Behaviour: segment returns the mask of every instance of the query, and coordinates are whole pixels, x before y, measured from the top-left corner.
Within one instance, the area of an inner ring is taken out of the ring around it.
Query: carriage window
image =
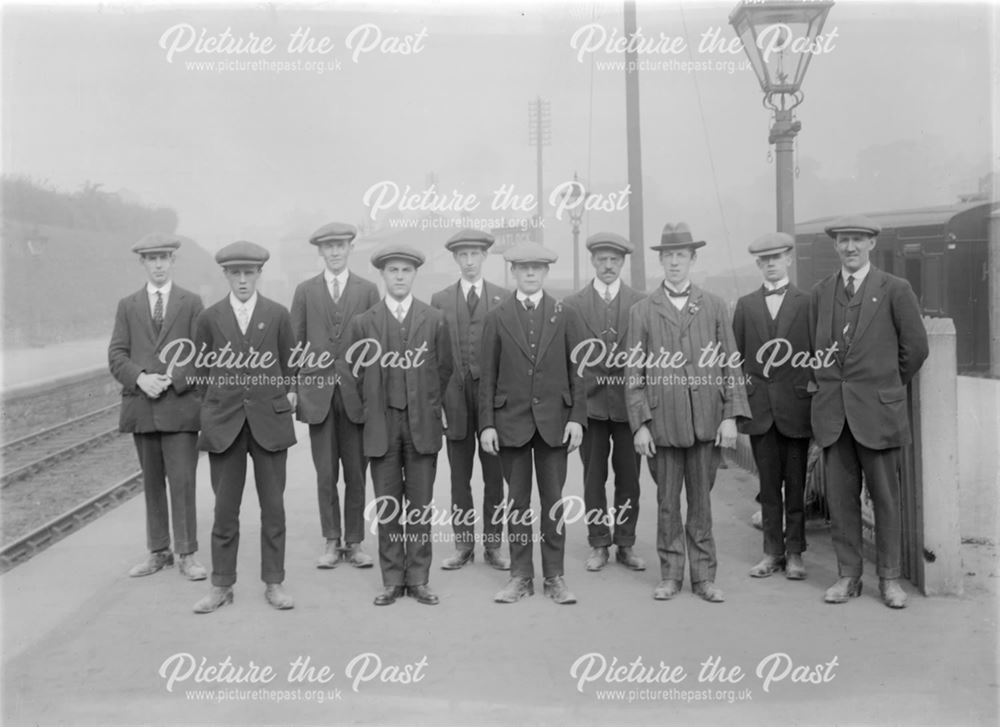
[[[943,264],[943,255],[928,255],[923,261],[922,295],[918,291],[918,297],[921,301],[924,312],[942,315],[944,314],[944,293],[943,289],[944,283],[942,262]]]

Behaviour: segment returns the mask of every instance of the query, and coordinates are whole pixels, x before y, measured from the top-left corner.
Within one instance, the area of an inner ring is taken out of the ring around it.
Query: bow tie
[[[785,285],[774,289],[769,290],[765,288],[764,293],[765,297],[772,295],[783,295],[786,291],[789,285]]]
[[[674,298],[680,298],[689,297],[691,289],[689,285],[684,291],[680,292],[676,292],[671,289],[664,286],[664,290],[665,289],[668,296]]]

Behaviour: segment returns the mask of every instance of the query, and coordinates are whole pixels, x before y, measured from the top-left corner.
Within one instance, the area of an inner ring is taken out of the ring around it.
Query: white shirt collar
[[[855,291],[859,288],[869,272],[871,267],[871,264],[869,260],[861,269],[853,273],[848,271],[842,267],[841,271],[842,279],[842,283],[846,286],[848,276],[853,276],[855,283]]]
[[[229,297],[229,301],[234,313],[238,315],[241,309],[246,309],[248,314],[248,318],[252,318],[258,298],[257,290],[251,296],[245,303],[239,301],[231,291]]]
[[[404,300],[398,301],[388,295],[384,298],[386,306],[390,313],[395,318],[397,318],[397,310],[401,304],[403,308],[403,317],[405,318],[409,311],[413,301],[414,300],[412,294],[408,294]]]
[[[767,290],[774,290],[783,286],[787,286],[790,281],[787,276],[782,279],[776,283],[771,283],[767,281],[764,281],[764,288]]]
[[[483,279],[479,278],[476,282],[469,282],[464,278],[460,278],[460,283],[463,297],[468,297],[469,291],[472,287],[476,289],[477,296],[481,299],[483,291]]]
[[[346,285],[350,270],[346,267],[341,273],[337,274],[332,273],[328,268],[324,268],[323,272],[326,284],[328,288],[332,287],[335,278],[339,283],[341,293],[342,293]]]
[[[617,277],[612,284],[608,285],[594,277],[593,282],[593,287],[599,297],[604,298],[605,290],[609,291],[612,299],[617,296],[621,286],[621,279]]]
[[[168,280],[163,286],[156,288],[151,282],[147,282],[146,287],[147,295],[151,302],[155,302],[155,296],[157,292],[161,292],[165,303],[169,296],[172,288],[172,280]]]
[[[533,294],[527,295],[518,290],[516,294],[518,300],[523,306],[526,300],[530,300],[534,305],[535,309],[539,307],[544,292],[540,290]]]
[[[690,280],[684,282],[680,287],[676,287],[668,281],[664,280],[663,284],[665,288],[671,290],[676,293],[679,293],[688,290],[689,292],[691,285]]]

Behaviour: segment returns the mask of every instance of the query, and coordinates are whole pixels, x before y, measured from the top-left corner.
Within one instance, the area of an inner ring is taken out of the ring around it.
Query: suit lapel
[[[676,327],[681,327],[681,322],[680,313],[669,300],[662,284],[650,295],[652,302],[662,317]]]
[[[760,341],[767,341],[770,337],[767,323],[770,316],[763,288],[759,288],[754,293],[752,312],[752,317],[753,323]],[[783,305],[779,310],[779,319],[785,306]]]
[[[180,308],[185,297],[185,292],[175,285],[172,288],[171,294],[168,298],[163,322],[159,333],[156,337],[156,346],[159,347],[166,337],[170,328],[177,317]]]
[[[486,298],[488,302],[486,308],[484,308],[484,313],[502,304],[504,297],[505,289],[499,287],[487,282],[484,282],[484,298]]]
[[[268,301],[258,293],[258,299],[249,323],[246,335],[252,347],[256,350],[260,350],[262,341],[266,332],[267,324],[270,320]]]
[[[595,324],[597,317],[597,311],[594,304],[594,295],[592,283],[578,293],[578,298],[584,321],[595,337],[601,338],[601,332]]]
[[[500,306],[500,310],[498,316],[500,323],[507,331],[507,332],[516,343],[527,358],[531,358],[528,342],[526,336],[518,318],[518,313],[516,306],[521,304],[517,301],[516,294],[511,296]]]
[[[157,337],[153,326],[152,315],[147,294],[146,287],[144,286],[135,294],[135,304],[138,309],[138,313],[144,325],[144,328],[151,342],[155,343]]]
[[[788,332],[799,310],[798,299],[803,293],[790,284],[779,310],[777,320],[777,338],[786,338]]]
[[[887,281],[886,275],[879,270],[872,268],[869,273],[864,290],[859,292],[862,299],[860,303],[861,307],[855,334],[852,338],[852,343],[856,343],[864,333],[874,317],[875,313],[884,299],[883,289]]]
[[[459,281],[445,289],[443,298],[447,301],[443,311],[451,336],[452,355],[454,362],[461,362],[460,340],[458,326],[458,306],[462,304],[461,286]],[[486,298],[486,289],[484,284],[484,298]]]
[[[410,330],[408,335],[410,341],[415,341],[427,317],[427,305],[416,299],[414,299],[411,306],[411,319]]]
[[[691,292],[685,307],[680,311],[681,327],[681,331],[686,331],[690,326],[696,314],[696,310],[700,308],[703,296],[701,289],[696,287],[691,284]],[[670,304],[671,308],[674,305]]]
[[[833,342],[832,327],[832,319],[836,281],[839,272],[825,279],[821,284],[817,316],[816,341],[817,347],[824,348],[828,346]]]
[[[241,348],[243,347],[244,337],[240,330],[237,318],[232,306],[228,294],[222,302],[218,318],[219,325],[226,339]]]
[[[618,316],[616,324],[616,334],[615,338],[620,348],[627,331],[631,305],[635,302],[638,297],[634,290],[622,283],[619,290],[619,307]]]
[[[542,323],[542,328],[538,350],[537,360],[541,361],[549,345],[554,338],[559,325],[555,308],[557,304],[556,301],[547,294],[543,294],[542,303],[542,310],[544,317]]]

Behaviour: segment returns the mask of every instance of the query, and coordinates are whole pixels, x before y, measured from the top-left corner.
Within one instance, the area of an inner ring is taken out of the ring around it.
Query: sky
[[[267,245],[327,221],[372,221],[364,194],[376,184],[421,193],[432,179],[441,196],[480,202],[472,216],[480,220],[529,214],[492,209],[493,192],[505,184],[521,196],[536,191],[536,151],[528,142],[529,103],[539,96],[550,104],[550,143],[543,148],[544,193],[578,173],[613,211],[591,211],[583,218],[583,236],[603,229],[628,234],[627,212],[619,204],[627,182],[624,71],[608,66],[623,59],[621,52],[582,51],[572,38],[586,26],[610,38],[623,34],[622,4],[608,2],[377,3],[276,4],[4,5],[2,31],[2,163],[4,174],[23,174],[70,192],[89,180],[178,211],[181,232],[211,250],[245,236]],[[831,11],[823,32],[837,31],[831,51],[812,58],[796,115],[803,125],[797,141],[796,216],[798,220],[846,212],[951,203],[995,164],[990,49],[997,5],[983,3],[839,3]],[[639,73],[645,218],[643,247],[656,243],[664,223],[684,221],[708,244],[700,256],[706,269],[726,269],[750,263],[745,246],[774,227],[774,168],[767,140],[770,118],[744,54],[699,53],[698,37],[715,28],[725,40],[736,36],[727,20],[735,2],[639,2],[636,15],[644,38],[684,38],[688,52],[639,56],[650,67],[668,60],[709,62],[708,71],[646,70]],[[196,52],[196,39],[216,39],[225,32],[239,41],[270,38],[275,48],[268,54]],[[546,209],[545,242],[570,259],[570,223]],[[303,62],[296,70],[218,70],[233,62]],[[287,43],[297,30],[333,46],[288,53]],[[408,213],[396,206],[376,215],[375,225]]]

